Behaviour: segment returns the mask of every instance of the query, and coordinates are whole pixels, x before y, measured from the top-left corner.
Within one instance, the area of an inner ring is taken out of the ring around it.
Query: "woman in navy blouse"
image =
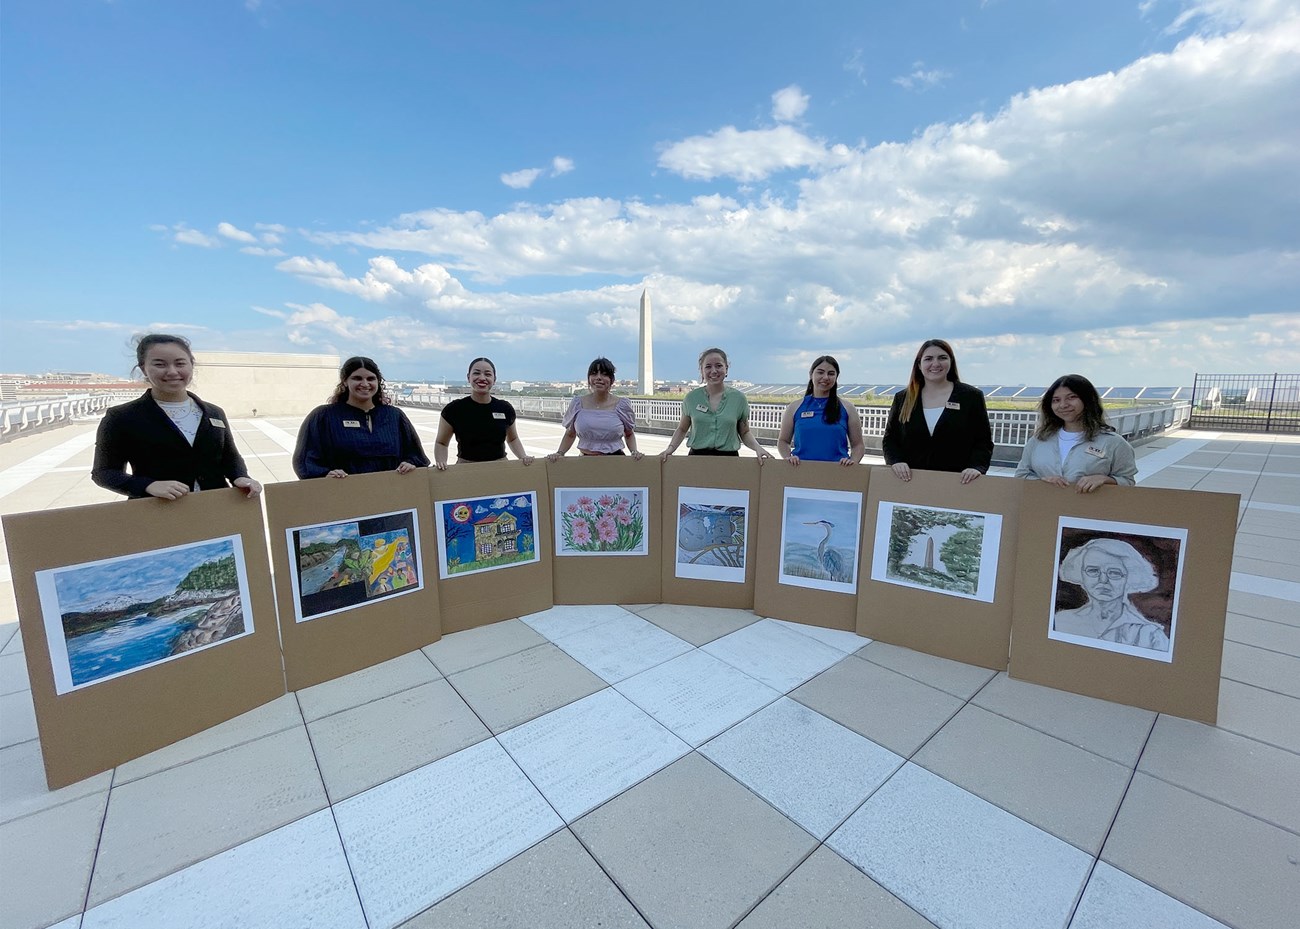
[[[361,355],[347,359],[340,369],[340,381],[328,403],[315,409],[302,423],[293,460],[294,472],[302,479],[320,477],[345,478],[350,474],[392,471],[407,473],[430,463],[414,428],[403,412],[390,403],[385,395],[383,376],[374,361]]]

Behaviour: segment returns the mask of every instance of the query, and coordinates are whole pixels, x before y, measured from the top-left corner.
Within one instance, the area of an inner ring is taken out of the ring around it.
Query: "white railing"
[[[110,406],[122,401],[123,397],[115,395],[80,395],[55,399],[22,401],[0,407],[0,443],[20,435],[73,421],[81,417],[101,413]]]

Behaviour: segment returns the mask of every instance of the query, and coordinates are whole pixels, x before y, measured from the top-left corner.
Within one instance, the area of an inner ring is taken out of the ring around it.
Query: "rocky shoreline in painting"
[[[228,632],[209,635],[205,641],[214,641],[240,632],[243,626],[240,596],[233,557],[227,557],[197,567],[188,573],[169,594],[146,601],[120,596],[110,598],[92,610],[64,612],[61,617],[65,637],[69,639],[108,628],[126,619],[142,615],[158,616],[207,604],[212,604],[203,618],[181,638],[201,629],[230,628]],[[238,618],[240,629],[231,628],[233,620]],[[182,652],[198,644],[176,649]]]
[[[245,631],[244,626],[242,605],[240,595],[236,592],[216,602],[208,608],[203,618],[195,626],[181,634],[171,648],[170,655],[175,655],[241,634]]]

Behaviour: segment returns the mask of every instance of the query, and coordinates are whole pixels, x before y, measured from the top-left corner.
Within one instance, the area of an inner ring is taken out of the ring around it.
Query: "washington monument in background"
[[[640,307],[640,346],[639,369],[639,393],[650,397],[654,392],[652,348],[652,327],[651,304],[647,288],[641,294]]]

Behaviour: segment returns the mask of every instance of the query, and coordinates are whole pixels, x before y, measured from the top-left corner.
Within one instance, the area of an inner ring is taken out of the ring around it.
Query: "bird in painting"
[[[824,519],[816,521],[803,523],[810,526],[821,526],[825,531],[825,535],[817,549],[817,560],[819,564],[826,573],[829,580],[837,580],[842,577],[843,567],[843,561],[839,552],[834,549],[827,549],[834,528],[834,524]]]

